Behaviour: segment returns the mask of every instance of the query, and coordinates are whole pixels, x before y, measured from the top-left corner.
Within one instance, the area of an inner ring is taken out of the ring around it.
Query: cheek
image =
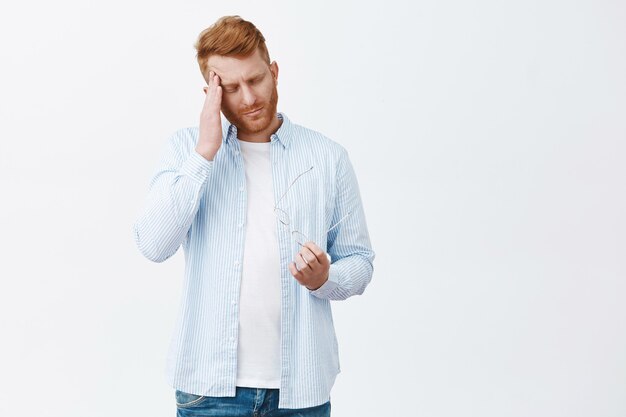
[[[233,99],[232,95],[227,94],[223,94],[222,97],[221,108],[231,112],[235,109],[235,102]]]
[[[267,85],[264,85],[257,90],[260,98],[261,97],[262,97],[264,101],[269,101],[272,95],[273,89],[273,83],[271,83]]]

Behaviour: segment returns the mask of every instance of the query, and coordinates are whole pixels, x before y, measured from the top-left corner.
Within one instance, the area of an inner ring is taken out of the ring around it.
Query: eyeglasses
[[[277,207],[284,198],[290,189],[300,177],[309,172],[314,168],[312,165],[311,167],[299,174],[291,183],[288,187],[284,194],[280,197],[276,203],[274,208],[274,212],[278,219],[286,228],[290,230],[291,238],[301,246],[305,246],[303,245],[310,240],[306,235],[299,231],[291,228],[291,220],[287,212]],[[325,232],[328,233],[336,227],[352,213],[349,210],[343,217]]]

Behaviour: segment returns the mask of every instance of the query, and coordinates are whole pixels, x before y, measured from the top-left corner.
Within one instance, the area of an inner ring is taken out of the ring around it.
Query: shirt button
[[[244,189],[243,185],[242,187],[241,185],[239,188],[239,191],[243,191]]]
[[[235,153],[235,155],[239,155],[240,152],[236,150]]]
[[[239,223],[238,226],[239,228],[243,227],[243,223]]]
[[[229,340],[232,342],[235,340],[234,337],[230,337]]]
[[[237,304],[237,301],[236,300],[232,300],[231,302],[233,305]]]
[[[235,261],[234,264],[235,266],[239,266],[240,262],[239,261]]]

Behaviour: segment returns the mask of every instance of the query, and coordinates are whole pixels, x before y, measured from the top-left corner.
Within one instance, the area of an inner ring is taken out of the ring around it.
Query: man
[[[263,35],[253,24],[235,16],[225,16],[201,33],[196,44],[198,63],[208,86],[198,128],[179,129],[169,140],[160,166],[152,179],[146,205],[134,225],[135,240],[142,255],[158,263],[170,258],[182,244],[186,263],[180,312],[168,354],[167,379],[175,391],[178,416],[207,415],[330,416],[330,392],[340,368],[330,302],[363,293],[372,276],[374,255],[370,243],[356,178],[345,149],[321,134],[291,122],[284,113],[277,113],[278,64],[270,61]]]

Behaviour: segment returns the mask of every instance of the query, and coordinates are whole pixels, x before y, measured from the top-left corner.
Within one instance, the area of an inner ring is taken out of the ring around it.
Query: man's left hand
[[[312,241],[304,243],[297,255],[295,261],[289,264],[289,269],[291,273],[300,284],[311,290],[315,290],[321,287],[327,281],[329,273],[330,262],[324,251]]]

